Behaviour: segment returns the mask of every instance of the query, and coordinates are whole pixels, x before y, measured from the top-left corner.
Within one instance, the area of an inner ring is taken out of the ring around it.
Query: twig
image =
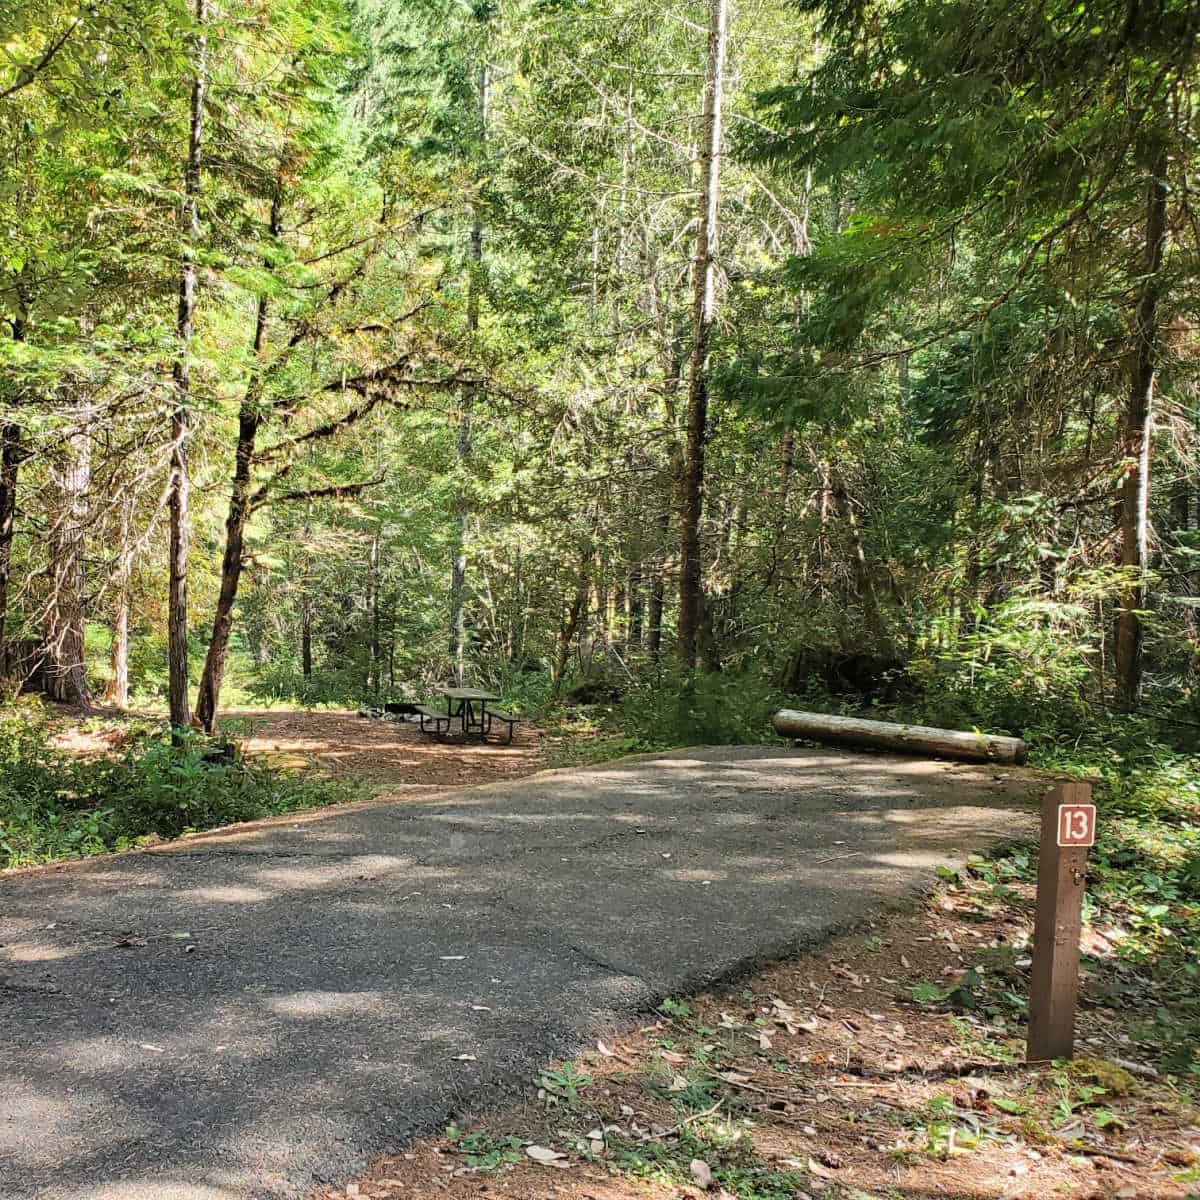
[[[686,1117],[668,1132],[673,1133],[682,1131],[686,1126],[694,1122],[698,1121],[719,1111],[725,1101],[719,1101],[707,1109],[695,1114]]]
[[[1096,1148],[1068,1143],[1063,1148],[1070,1153],[1077,1153],[1093,1157],[1102,1157],[1129,1164],[1139,1165],[1141,1160],[1133,1156],[1127,1155],[1110,1149]]]

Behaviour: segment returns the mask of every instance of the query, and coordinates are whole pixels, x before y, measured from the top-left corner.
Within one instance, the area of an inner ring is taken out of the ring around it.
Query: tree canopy
[[[0,626],[13,685],[35,646],[57,698],[169,701],[173,723],[214,726],[223,694],[337,701],[413,697],[448,677],[559,692],[582,681],[620,694],[644,679],[718,673],[754,689],[848,688],[860,695],[935,697],[949,723],[1068,726],[1084,708],[1186,709],[1196,662],[1200,516],[1196,487],[1196,7],[1181,0],[1087,4],[708,0],[653,11],[621,0],[560,3],[331,0],[70,4],[0,6],[0,188]]]

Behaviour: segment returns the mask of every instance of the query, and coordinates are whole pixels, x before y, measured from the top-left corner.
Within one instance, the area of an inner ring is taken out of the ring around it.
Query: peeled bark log
[[[1010,737],[866,720],[782,709],[773,719],[774,728],[781,736],[958,759],[1021,765],[1027,760],[1027,745],[1022,739]]]

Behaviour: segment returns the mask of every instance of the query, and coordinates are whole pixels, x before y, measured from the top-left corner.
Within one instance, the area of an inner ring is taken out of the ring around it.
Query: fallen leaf
[[[605,1057],[615,1057],[614,1052],[606,1046],[606,1044],[602,1041],[598,1041],[596,1047],[598,1053]]]
[[[476,1056],[471,1054],[461,1054],[455,1057],[455,1061],[477,1061]]]
[[[682,1075],[676,1074],[672,1080],[668,1090],[673,1093],[685,1091],[688,1087],[688,1080]]]
[[[711,1168],[704,1160],[694,1159],[690,1162],[689,1169],[692,1177],[698,1187],[702,1190],[708,1190],[711,1186],[713,1178]]]
[[[686,1060],[686,1056],[672,1051],[662,1049],[659,1054],[665,1061],[675,1064],[683,1064]]]
[[[565,1154],[551,1149],[534,1144],[525,1147],[525,1153],[531,1160],[543,1165],[565,1168],[570,1166]]]

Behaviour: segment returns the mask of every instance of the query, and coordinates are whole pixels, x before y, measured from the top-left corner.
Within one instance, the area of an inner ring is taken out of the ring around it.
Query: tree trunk
[[[854,510],[840,471],[835,470],[831,472],[835,499],[847,523],[851,546],[852,562],[859,601],[863,608],[867,629],[875,644],[875,649],[882,649],[888,640],[881,615],[878,596],[870,570]]]
[[[189,146],[185,177],[184,229],[185,243],[180,280],[177,325],[178,350],[173,373],[175,400],[171,426],[172,442],[169,489],[169,587],[167,621],[168,647],[168,691],[170,724],[177,731],[190,725],[188,653],[188,604],[187,583],[190,534],[188,446],[190,433],[190,353],[195,305],[196,281],[195,249],[200,236],[199,205],[201,147],[207,74],[207,39],[203,29],[207,16],[207,0],[195,0],[195,16],[199,30],[196,43],[195,75],[191,92]]]
[[[467,546],[469,532],[470,510],[465,485],[461,482],[455,491],[456,524],[455,545],[452,567],[450,598],[450,612],[452,676],[454,685],[461,688],[465,679],[466,637],[466,613],[465,606]],[[469,385],[463,388],[457,443],[457,456],[460,471],[465,473],[471,452],[471,411],[474,399],[474,388]]]
[[[130,541],[133,510],[133,500],[122,501],[119,548],[114,580],[115,592],[112,614],[111,666],[112,676],[107,695],[108,702],[124,709],[128,703],[129,671],[129,631],[131,606],[132,552]]]
[[[52,591],[48,608],[45,649],[46,663],[46,693],[60,703],[89,707],[92,699],[86,676],[85,645],[85,539],[88,494],[91,472],[90,430],[86,426],[70,438],[66,447],[67,459],[53,469],[54,485],[58,506],[49,535],[50,572]]]
[[[305,679],[309,679],[312,674],[312,601],[306,589],[301,598],[301,646],[302,674]]]
[[[203,729],[210,734],[214,732],[243,562],[245,529],[251,514],[251,495],[256,442],[263,415],[262,402],[263,380],[261,362],[269,304],[266,294],[259,294],[256,304],[252,373],[240,406],[238,435],[219,590],[212,631],[197,696],[196,716]],[[278,235],[280,203],[277,189],[271,205],[269,228],[272,240]]]
[[[241,406],[233,485],[226,523],[226,535],[221,572],[221,580],[214,618],[213,628],[197,695],[196,718],[207,733],[214,731],[221,687],[226,665],[235,604],[243,565],[245,528],[250,515],[253,457],[257,432],[261,421],[257,384],[251,384],[252,395],[248,393]],[[260,299],[260,315],[266,303]]]
[[[370,665],[368,677],[369,687],[377,696],[381,689],[381,655],[379,595],[380,591],[380,538],[378,532],[372,539],[369,556],[368,602],[370,622]]]
[[[665,554],[670,532],[670,514],[665,506],[658,515],[658,544],[656,550],[656,559],[650,591],[647,615],[647,649],[653,660],[658,661],[661,655],[663,623],[666,587],[666,573]]]
[[[643,638],[644,610],[644,601],[642,593],[643,577],[640,541],[635,550],[636,560],[630,564],[627,585],[628,613],[628,643],[631,649],[640,649]]]
[[[1145,574],[1147,566],[1151,442],[1154,385],[1159,353],[1158,304],[1161,272],[1167,241],[1167,163],[1165,147],[1157,153],[1148,187],[1143,279],[1135,317],[1129,400],[1123,420],[1122,443],[1125,471],[1120,500],[1121,564],[1133,578],[1121,596],[1116,638],[1116,680],[1118,705],[1128,712],[1136,707],[1141,689],[1143,626],[1141,615],[1148,601]]]
[[[455,686],[462,687],[466,674],[466,627],[465,604],[467,553],[470,517],[470,506],[464,481],[456,490],[455,500],[457,528],[451,580],[450,613],[452,674]],[[470,272],[467,300],[467,326],[469,334],[473,336],[479,328],[479,278],[483,255],[483,226],[476,206],[473,216],[469,245]],[[471,418],[476,389],[472,383],[462,388],[462,404],[457,443],[458,469],[465,475],[471,456]],[[490,72],[485,53],[479,72],[477,93],[481,143],[486,144],[490,83]]]
[[[558,694],[561,688],[569,656],[571,642],[579,630],[585,613],[590,586],[588,567],[590,559],[590,551],[585,551],[581,563],[576,591],[566,618],[560,629],[558,651],[554,674],[554,694]]]
[[[8,596],[16,512],[19,470],[23,455],[21,428],[16,422],[9,420],[0,424],[0,654],[3,647],[7,629]],[[12,341],[23,342],[26,336],[26,321],[23,308],[12,321]]]
[[[702,590],[701,531],[705,475],[705,451],[708,432],[708,395],[709,345],[715,310],[715,259],[718,231],[720,149],[728,0],[709,0],[709,29],[703,119],[703,143],[700,156],[700,204],[693,275],[692,342],[689,369],[687,439],[682,486],[679,640],[679,655],[686,670],[695,668],[702,623],[703,594]]]

